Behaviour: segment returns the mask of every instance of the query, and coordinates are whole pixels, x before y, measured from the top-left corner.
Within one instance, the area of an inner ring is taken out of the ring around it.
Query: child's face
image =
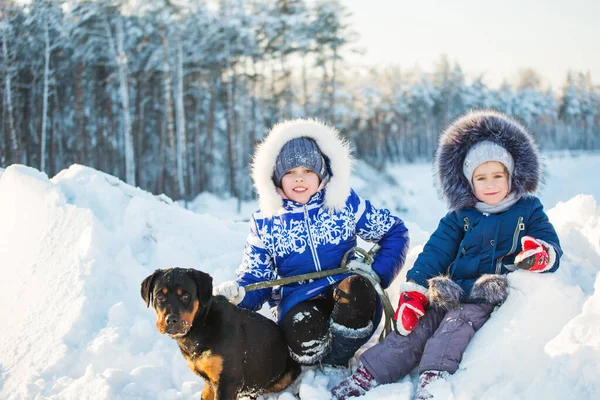
[[[318,175],[313,171],[304,167],[297,167],[290,170],[282,177],[281,184],[283,191],[288,198],[298,203],[305,204],[309,201],[310,197],[316,193],[320,184]]]
[[[508,195],[508,174],[504,165],[501,163],[494,161],[489,161],[478,166],[473,173],[473,185],[476,197],[487,205],[494,206],[501,202]]]

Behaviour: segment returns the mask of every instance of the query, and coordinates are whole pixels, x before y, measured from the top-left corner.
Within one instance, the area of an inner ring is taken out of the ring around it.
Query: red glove
[[[426,306],[428,305],[428,300],[425,295],[417,291],[405,291],[400,294],[399,305],[394,317],[398,324],[397,328],[400,333],[405,336],[409,334],[416,326],[420,317],[424,315]]]
[[[521,240],[523,250],[515,257],[514,265],[521,269],[533,272],[542,272],[551,268],[553,263],[550,259],[548,246],[546,243],[534,238],[530,236],[524,236]]]

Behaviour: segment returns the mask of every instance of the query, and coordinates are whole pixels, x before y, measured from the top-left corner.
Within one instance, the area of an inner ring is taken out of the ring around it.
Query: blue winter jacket
[[[238,283],[243,286],[253,283],[317,271],[338,268],[345,253],[357,244],[357,235],[368,242],[377,242],[381,247],[372,266],[380,278],[382,287],[387,288],[398,274],[404,263],[409,243],[408,232],[402,220],[391,215],[388,210],[375,208],[369,201],[362,199],[352,190],[343,209],[337,212],[329,211],[323,206],[324,189],[314,194],[306,205],[284,199],[282,211],[276,216],[265,218],[260,211],[254,213],[250,222],[251,231],[247,239],[243,261],[238,271]],[[267,301],[277,305],[277,317],[279,322],[294,305],[331,290],[331,285],[350,275],[344,274],[286,285],[277,290],[263,289],[247,292],[239,306],[257,311]],[[374,320],[378,322],[381,312],[380,308]]]
[[[448,275],[463,289],[466,296],[468,296],[475,281],[483,274],[504,274],[518,269],[513,265],[515,257],[521,249],[520,239],[526,235],[542,240],[553,247],[556,255],[553,267],[545,272],[554,272],[559,266],[559,262],[562,252],[557,234],[544,211],[540,200],[533,196],[525,196],[506,211],[496,214],[485,214],[471,207],[449,212],[440,222],[439,226],[430,238],[412,268],[407,272],[407,279],[428,288],[427,279],[440,275]]]

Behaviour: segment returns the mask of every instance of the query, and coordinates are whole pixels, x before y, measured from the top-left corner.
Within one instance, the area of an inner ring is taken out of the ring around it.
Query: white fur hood
[[[315,141],[323,154],[330,173],[329,180],[325,188],[324,204],[327,209],[338,210],[343,208],[350,193],[350,179],[353,162],[350,143],[342,137],[337,130],[318,121],[310,119],[296,119],[276,124],[262,142],[257,146],[252,167],[252,176],[259,198],[259,209],[266,218],[275,215],[282,209],[283,199],[277,192],[276,187],[272,179],[277,157],[285,144],[292,139],[300,137],[309,137]]]

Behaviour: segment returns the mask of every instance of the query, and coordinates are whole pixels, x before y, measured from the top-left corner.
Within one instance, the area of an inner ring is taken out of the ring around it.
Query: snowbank
[[[164,196],[155,196],[127,185],[113,177],[76,164],[51,179],[32,168],[11,165],[0,177],[0,258],[4,286],[0,296],[0,399],[198,399],[204,383],[187,369],[174,341],[156,331],[154,313],[145,307],[139,293],[141,281],[155,269],[173,266],[195,267],[213,275],[215,284],[234,277],[247,232],[247,223],[212,216],[219,202],[209,199],[203,205],[211,215],[190,212]],[[436,398],[482,399],[505,398],[600,398],[600,221],[600,210],[593,196],[577,196],[548,211],[561,237],[565,254],[559,272],[543,276],[520,272],[510,275],[512,290],[506,303],[497,310],[471,343],[458,372],[445,384],[437,388]],[[306,369],[292,389],[269,399],[293,400],[293,391],[303,399],[329,399],[328,389],[344,377],[345,371]],[[364,399],[409,399],[413,391],[414,376],[397,383],[380,387],[367,394]],[[413,239],[405,271],[411,266],[429,235],[416,220],[406,219]],[[375,196],[389,199],[399,196],[399,189],[391,185]],[[413,216],[419,201],[407,197],[404,204]],[[390,290],[391,301],[396,302],[399,277]],[[422,181],[422,193],[429,193],[429,182]]]
[[[0,332],[0,366],[2,373],[0,398],[15,399],[40,397],[112,399],[119,398],[170,398],[172,391],[191,398],[203,386],[183,364],[172,340],[157,334],[151,310],[146,309],[140,295],[140,282],[157,268],[179,265],[210,271],[216,280],[230,279],[239,260],[239,244],[244,242],[247,225],[226,222],[207,215],[199,215],[183,209],[165,197],[157,197],[126,185],[114,177],[80,166],[73,166],[50,180],[43,174],[24,166],[8,167],[0,181],[0,263],[5,284],[1,294],[0,320],[5,321]]]

